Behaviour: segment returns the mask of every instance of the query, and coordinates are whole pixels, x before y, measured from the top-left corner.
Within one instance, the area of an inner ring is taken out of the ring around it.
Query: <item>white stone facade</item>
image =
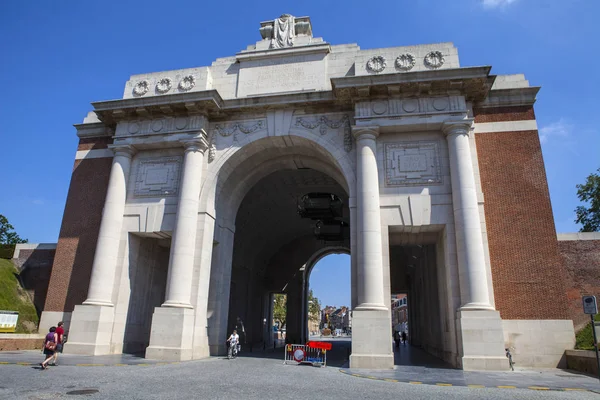
[[[232,57],[217,59],[211,66],[136,75],[126,83],[123,99],[94,103],[95,112],[76,128],[81,138],[108,131],[113,135],[111,150],[77,151],[76,159],[114,156],[87,300],[73,310],[66,353],[105,354],[146,349],[146,357],[170,360],[190,360],[221,353],[227,332],[241,315],[253,341],[271,338],[263,323],[271,320],[271,294],[282,290],[288,293],[288,307],[296,307],[296,316],[288,319],[288,338],[295,328],[298,340],[306,339],[306,281],[313,264],[328,252],[350,252],[352,257],[352,368],[392,368],[390,293],[405,290],[421,313],[410,310],[411,329],[427,318],[434,323],[431,340],[421,343],[425,349],[464,369],[506,369],[505,342],[517,328],[501,318],[495,307],[484,207],[474,132],[508,128],[497,124],[473,124],[472,102],[495,104],[531,97],[532,89],[521,76],[493,80],[488,67],[460,67],[457,50],[451,43],[362,50],[356,44],[335,46],[313,36],[309,18],[280,17],[290,36],[278,37],[277,21],[262,23],[263,40]],[[350,236],[331,247],[302,238],[313,229],[297,219],[277,225],[277,208],[302,187],[335,193],[345,201]],[[251,191],[255,187],[279,200],[270,209],[268,197]],[[532,121],[515,121],[510,125],[530,129]],[[529,328],[518,333],[533,338],[539,332]],[[271,267],[279,259],[291,271]],[[271,221],[270,228],[256,227],[257,221]],[[421,286],[406,283],[411,279],[426,280]],[[492,84],[510,92],[494,92]],[[417,272],[410,272],[415,263],[423,267]],[[403,271],[396,280],[394,269]]]

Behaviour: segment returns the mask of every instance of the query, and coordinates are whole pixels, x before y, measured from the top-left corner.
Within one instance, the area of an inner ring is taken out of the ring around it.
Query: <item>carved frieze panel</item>
[[[205,128],[206,120],[205,116],[195,115],[190,116],[168,117],[160,118],[133,120],[120,122],[117,127],[115,136],[149,135],[156,134],[173,133],[191,131],[197,131]]]
[[[249,135],[250,134],[265,130],[267,129],[267,122],[265,118],[251,120],[235,121],[211,124],[211,134],[214,142],[217,135],[225,138],[232,136],[234,142],[239,140],[239,134]]]
[[[433,185],[442,183],[442,178],[440,162],[439,145],[437,141],[413,141],[407,142],[386,143],[384,147],[385,157],[385,182],[387,186]]]
[[[138,166],[134,186],[134,197],[160,197],[175,196],[178,194],[182,157],[176,156],[141,159]]]
[[[351,133],[351,124],[350,117],[346,114],[335,116],[328,115],[314,116],[295,116],[293,126],[307,129],[321,135],[326,135],[331,130],[343,129],[343,134],[344,148],[346,152],[351,152],[353,145],[353,139]]]
[[[467,111],[465,100],[463,96],[442,96],[438,97],[399,98],[393,98],[362,102],[356,104],[356,119],[362,118],[385,117],[402,116],[424,114],[437,114],[463,112]]]

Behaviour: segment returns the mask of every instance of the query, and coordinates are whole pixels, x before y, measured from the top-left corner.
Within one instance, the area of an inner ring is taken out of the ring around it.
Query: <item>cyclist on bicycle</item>
[[[237,347],[239,344],[239,335],[238,335],[236,330],[233,330],[233,332],[227,340],[228,344],[229,342],[229,347],[228,356],[230,356],[237,353]]]

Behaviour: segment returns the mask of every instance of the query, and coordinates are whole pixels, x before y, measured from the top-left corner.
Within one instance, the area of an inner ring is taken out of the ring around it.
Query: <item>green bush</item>
[[[593,350],[594,346],[592,326],[591,321],[582,329],[576,334],[576,340],[575,349],[584,350]],[[595,316],[595,321],[600,321],[600,313]]]
[[[15,244],[0,244],[0,258],[5,259],[12,259],[14,252],[15,248]]]

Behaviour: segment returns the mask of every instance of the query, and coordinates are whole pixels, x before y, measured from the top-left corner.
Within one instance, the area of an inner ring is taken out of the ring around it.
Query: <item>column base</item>
[[[356,309],[352,311],[352,353],[350,357],[350,368],[371,369],[392,369],[394,364],[392,348],[391,325],[391,320],[389,311],[385,310],[364,310]]]
[[[149,347],[147,347],[145,357],[151,359],[170,361],[184,361],[193,359],[193,343],[194,321],[195,317],[193,309],[187,308],[156,307],[153,314]]]
[[[50,311],[43,311],[41,315],[40,321],[38,327],[38,332],[41,334],[45,334],[49,332],[49,328],[53,326],[57,326],[58,322],[63,321],[65,325],[65,331],[69,331],[71,316],[72,312]]]
[[[210,352],[208,342],[208,337],[206,336],[201,336],[194,341],[193,354],[193,359],[199,359],[206,358],[210,356]]]
[[[110,306],[88,305],[79,305],[74,308],[71,318],[68,334],[68,341],[65,343],[63,352],[66,354],[91,355],[104,355],[111,354],[111,342],[114,319],[114,307]]]
[[[460,362],[463,370],[469,371],[476,370],[508,370],[509,366],[508,360],[505,355],[504,337],[502,321],[498,311],[470,310],[461,310],[457,314],[457,325],[459,343],[462,347]]]

